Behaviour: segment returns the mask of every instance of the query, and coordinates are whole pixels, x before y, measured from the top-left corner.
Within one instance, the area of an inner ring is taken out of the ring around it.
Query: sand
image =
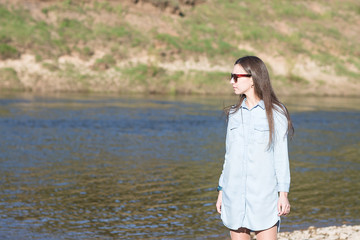
[[[360,240],[360,225],[352,226],[345,225],[341,226],[334,226],[321,228],[311,227],[305,230],[299,230],[292,232],[280,232],[278,235],[278,240],[326,240]]]

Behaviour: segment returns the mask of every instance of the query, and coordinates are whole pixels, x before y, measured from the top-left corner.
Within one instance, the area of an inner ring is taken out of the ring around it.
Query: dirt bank
[[[77,55],[66,55],[59,57],[56,61],[50,60],[40,62],[36,61],[36,56],[29,54],[23,54],[17,59],[9,59],[0,61],[0,69],[1,73],[0,90],[10,90],[40,92],[110,92],[127,93],[131,92],[140,93],[184,93],[207,94],[231,94],[230,90],[224,82],[232,68],[232,63],[213,65],[205,56],[196,60],[191,58],[185,61],[163,62],[158,62],[156,68],[160,73],[154,76],[148,69],[154,67],[151,62],[156,61],[150,56],[133,57],[123,61],[118,61],[114,67],[98,71],[93,68],[97,60],[106,54],[101,50],[95,52],[91,58],[85,60]],[[349,82],[345,77],[334,77],[310,61],[305,63],[301,60],[294,65],[298,72],[305,72],[311,77],[307,82],[292,83],[283,80],[282,70],[287,68],[287,63],[283,57],[274,57],[263,54],[259,54],[266,62],[273,73],[272,80],[276,91],[282,95],[344,96],[360,96],[360,84],[356,82]],[[145,68],[144,74],[149,76],[144,79],[145,83],[131,77],[136,68],[139,64]],[[176,80],[171,78],[178,73],[182,76]],[[206,79],[206,74],[210,74],[211,79]],[[156,81],[156,87],[151,83]],[[212,76],[213,72],[217,75]],[[170,79],[165,81],[162,79]]]
[[[256,55],[263,59],[269,68],[274,87],[281,95],[360,96],[360,50],[358,25],[360,18],[356,11],[356,0],[347,0],[341,5],[333,3],[309,3],[285,1],[280,5],[273,1],[231,2],[197,0],[187,1],[162,1],[163,5],[154,0],[103,1],[89,0],[84,1],[22,0],[11,1],[0,0],[0,90],[43,92],[93,92],[190,94],[228,94],[232,92],[223,84],[232,68],[233,62],[239,57],[246,55]]]

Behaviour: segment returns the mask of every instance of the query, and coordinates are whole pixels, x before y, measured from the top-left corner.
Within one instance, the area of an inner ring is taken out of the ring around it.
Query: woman
[[[277,238],[277,232],[280,225],[280,216],[290,214],[290,205],[287,197],[290,186],[290,175],[288,155],[287,135],[293,135],[294,129],[287,109],[277,98],[272,88],[268,72],[266,67],[262,60],[254,56],[247,56],[239,59],[235,62],[230,81],[235,93],[240,96],[238,104],[225,108],[228,118],[226,141],[226,151],[222,174],[220,175],[218,190],[219,192],[216,207],[225,226],[230,229],[231,239],[250,239],[250,231],[254,231],[257,236],[257,240],[271,240]]]

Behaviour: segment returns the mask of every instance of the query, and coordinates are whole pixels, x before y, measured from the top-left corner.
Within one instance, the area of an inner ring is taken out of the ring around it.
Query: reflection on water
[[[215,210],[216,188],[223,161],[225,124],[220,111],[223,105],[230,104],[234,99],[195,97],[120,97],[60,95],[55,97],[46,97],[19,95],[15,96],[3,96],[0,100],[0,180],[0,239],[111,239],[115,238],[130,239],[150,238],[155,239],[223,239],[229,235]],[[346,224],[359,224],[360,166],[360,123],[359,99],[339,99],[333,102],[308,98],[303,101],[287,99],[296,129],[296,136],[290,145],[292,180],[290,199],[292,206],[292,214],[282,220],[282,231],[305,228],[311,225],[320,226]]]

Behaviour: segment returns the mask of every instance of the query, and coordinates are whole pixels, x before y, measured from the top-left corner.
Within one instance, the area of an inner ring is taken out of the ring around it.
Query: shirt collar
[[[261,100],[252,108],[256,108],[258,106],[262,108],[264,111],[265,109],[265,105],[263,100]],[[246,98],[245,98],[242,103],[241,106],[243,108],[249,109],[248,108],[245,102],[246,102]]]

